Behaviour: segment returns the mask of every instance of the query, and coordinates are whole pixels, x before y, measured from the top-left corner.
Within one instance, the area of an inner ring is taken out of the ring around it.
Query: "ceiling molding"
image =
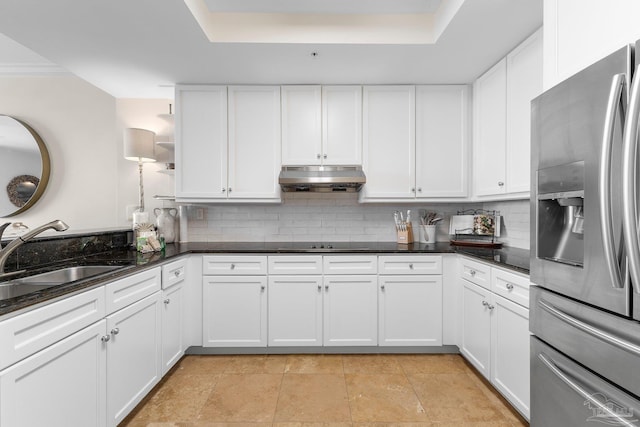
[[[23,63],[0,63],[0,76],[49,76],[54,75],[58,76],[63,75],[72,75],[69,71],[55,64],[45,64]]]

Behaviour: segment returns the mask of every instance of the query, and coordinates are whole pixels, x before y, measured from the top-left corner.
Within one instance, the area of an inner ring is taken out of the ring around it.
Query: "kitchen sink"
[[[87,265],[85,266],[76,266],[64,268],[8,281],[0,284],[0,300],[12,298],[38,291],[51,287],[95,276],[122,268],[125,266],[103,265]]]

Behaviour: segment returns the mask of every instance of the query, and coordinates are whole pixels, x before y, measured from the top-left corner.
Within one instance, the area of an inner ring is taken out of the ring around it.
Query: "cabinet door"
[[[322,86],[322,129],[323,163],[327,165],[362,165],[362,86]]]
[[[282,86],[282,165],[318,165],[322,163],[322,130],[321,125],[322,121],[321,110],[321,86]]]
[[[495,295],[493,304],[494,308],[491,317],[492,328],[491,347],[491,382],[528,420],[530,403],[530,362],[529,345],[530,341],[529,326],[529,310],[504,298]]]
[[[280,127],[280,88],[276,86],[229,86],[229,160],[228,197],[242,199],[280,199],[280,188],[278,182],[278,176],[281,164],[280,145],[281,136]]]
[[[322,276],[311,276],[299,275],[297,276],[269,276],[268,310],[269,346],[322,346]]]
[[[503,59],[475,82],[474,87],[474,141],[473,152],[474,194],[480,196],[504,194],[506,190],[505,188],[506,172],[505,168],[506,136],[506,59]]]
[[[267,345],[267,276],[205,276],[203,280],[203,347],[258,347]]]
[[[363,90],[363,167],[367,181],[361,192],[361,200],[374,199],[415,198],[415,86],[365,86]]]
[[[531,100],[542,93],[542,31],[540,29],[507,56],[507,111],[506,134],[507,141],[506,162],[506,193],[530,192],[530,180]]]
[[[43,350],[0,372],[0,424],[4,427],[30,427],[105,426],[107,421],[106,412],[106,345],[100,340],[106,333],[105,321],[101,320]]]
[[[424,276],[379,276],[379,346],[442,346],[442,277],[436,275]]]
[[[176,198],[193,200],[217,198],[226,198],[227,178],[227,88],[223,86],[191,86],[185,85],[176,87],[175,101],[176,105],[175,133],[176,137],[175,148],[175,158]]]
[[[160,379],[162,375],[161,350],[161,291],[141,300],[107,317],[107,332],[111,338],[107,344],[107,408],[108,426],[115,426],[144,398]]]
[[[377,345],[377,291],[376,276],[371,275],[355,276],[324,276],[324,346],[370,346]]]
[[[417,197],[422,198],[453,197],[466,197],[468,193],[469,147],[469,130],[468,91],[467,86],[417,86],[416,91],[416,185]]]
[[[183,339],[184,311],[184,295],[183,284],[180,283],[162,291],[162,376],[181,358],[184,353]]]
[[[490,309],[490,298],[491,292],[461,278],[462,284],[462,331],[460,351],[467,359],[471,363],[487,378],[489,378],[490,360],[490,350],[491,346],[490,337],[491,326]]]

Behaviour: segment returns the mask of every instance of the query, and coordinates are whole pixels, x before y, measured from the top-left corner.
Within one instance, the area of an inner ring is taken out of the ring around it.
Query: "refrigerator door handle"
[[[585,399],[585,404],[588,402],[595,407],[607,415],[608,420],[614,420],[621,425],[632,427],[635,423],[630,423],[628,419],[623,418],[604,402],[602,402],[594,397],[597,393],[587,391],[579,385],[563,371],[543,353],[539,353],[538,358],[551,372],[576,393]]]
[[[640,346],[623,339],[617,337],[585,322],[575,318],[540,299],[537,304],[543,309],[552,315],[582,331],[630,353],[640,357]]]
[[[623,140],[622,188],[623,196],[623,236],[628,258],[628,263],[632,284],[636,293],[640,293],[640,243],[638,237],[637,221],[636,178],[636,169],[638,126],[640,109],[640,75],[640,64],[636,69],[636,77],[631,85],[629,108],[624,129]]]
[[[611,200],[611,164],[616,114],[620,109],[620,118],[623,125],[625,121],[625,107],[623,94],[624,92],[626,75],[622,73],[613,75],[605,119],[600,164],[599,176],[600,214],[604,256],[613,288],[623,288],[625,284],[622,276],[616,249],[614,245]]]

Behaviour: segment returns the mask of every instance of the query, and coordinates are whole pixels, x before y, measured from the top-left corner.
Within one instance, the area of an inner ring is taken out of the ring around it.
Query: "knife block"
[[[414,242],[412,226],[411,222],[406,224],[406,228],[405,230],[397,229],[397,243],[400,244],[410,244]]]

